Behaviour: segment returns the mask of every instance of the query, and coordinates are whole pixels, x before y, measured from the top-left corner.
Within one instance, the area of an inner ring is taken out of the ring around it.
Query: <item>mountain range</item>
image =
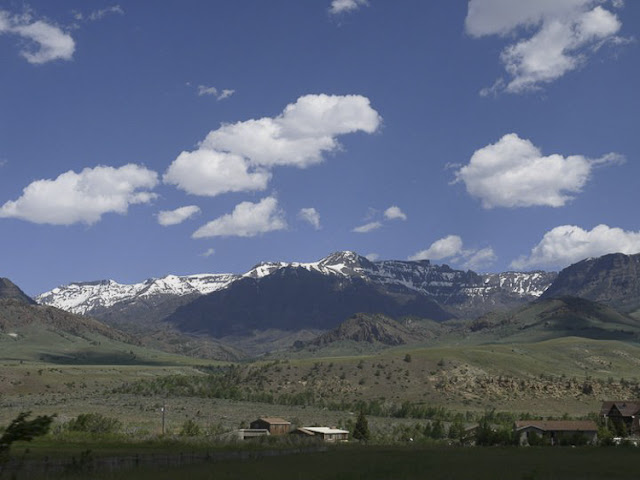
[[[20,303],[22,318],[41,318],[43,307],[55,307],[68,312],[64,325],[75,323],[85,329],[82,318],[91,317],[125,332],[129,341],[175,353],[230,359],[286,348],[294,344],[323,349],[342,341],[366,343],[380,346],[472,337],[476,341],[538,340],[569,335],[632,340],[639,337],[640,303],[640,255],[613,254],[581,261],[559,272],[512,272],[485,274],[459,270],[425,261],[371,261],[353,252],[335,252],[316,262],[266,262],[257,265],[244,274],[206,274],[183,276],[170,275],[130,285],[120,284],[112,280],[78,283],[56,288],[36,297],[39,307],[7,278],[0,281],[0,310],[14,312]],[[9,329],[8,316],[4,315],[4,330]],[[98,328],[92,322],[90,330]]]
[[[267,262],[257,265],[243,275],[225,274],[208,274],[185,276],[172,275],[131,285],[123,285],[111,280],[70,284],[36,296],[38,303],[50,305],[75,313],[91,315],[113,325],[139,324],[166,322],[185,332],[205,333],[218,337],[249,334],[254,331],[277,329],[287,331],[305,329],[332,329],[356,312],[381,313],[394,318],[412,316],[440,321],[456,318],[474,318],[484,313],[516,307],[539,297],[558,275],[553,272],[544,272],[483,274],[453,269],[446,265],[435,265],[428,261],[370,261],[351,251],[333,253],[316,262],[307,263]]]

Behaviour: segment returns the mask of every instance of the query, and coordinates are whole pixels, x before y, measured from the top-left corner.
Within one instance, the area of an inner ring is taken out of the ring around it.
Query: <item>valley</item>
[[[130,286],[104,281],[60,287],[37,297],[37,304],[8,279],[3,279],[0,303],[0,426],[24,411],[55,416],[53,431],[61,440],[73,419],[89,414],[118,419],[120,439],[154,439],[164,432],[179,439],[187,425],[203,440],[216,439],[266,415],[288,418],[296,425],[332,425],[352,430],[358,412],[368,415],[372,438],[379,444],[403,443],[410,436],[430,441],[421,431],[442,421],[444,432],[455,424],[471,427],[488,415],[503,429],[519,418],[597,418],[602,401],[614,399],[631,400],[640,397],[640,320],[635,302],[628,300],[638,279],[627,272],[635,257],[624,256],[594,264],[603,266],[597,274],[591,272],[585,288],[573,266],[557,274],[540,272],[481,275],[424,262],[371,262],[352,252],[339,252],[312,264],[260,264],[245,275],[171,276]],[[615,280],[625,271],[622,294]],[[549,295],[556,288],[562,295]]]

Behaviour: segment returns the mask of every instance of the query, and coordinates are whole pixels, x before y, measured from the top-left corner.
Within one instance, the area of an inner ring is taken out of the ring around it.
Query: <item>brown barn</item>
[[[528,444],[532,434],[548,439],[552,445],[557,445],[565,442],[569,443],[578,438],[583,437],[586,443],[594,444],[597,440],[597,432],[598,428],[595,422],[591,421],[567,421],[569,420],[553,421],[524,420],[526,421],[515,421],[514,430],[520,437],[520,444],[524,445]]]
[[[250,429],[267,429],[270,435],[285,435],[289,433],[291,428],[291,423],[281,418],[275,417],[262,417],[250,423]]]
[[[623,424],[626,428],[627,432],[630,434],[640,433],[640,402],[618,401],[605,401],[602,405],[600,414],[605,418],[608,428],[618,428]]]
[[[344,442],[348,441],[349,431],[334,428],[324,427],[301,427],[290,433],[303,436],[319,438],[326,442]]]

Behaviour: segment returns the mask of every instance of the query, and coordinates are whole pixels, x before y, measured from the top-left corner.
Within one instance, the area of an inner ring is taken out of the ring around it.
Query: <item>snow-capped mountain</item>
[[[241,276],[231,274],[199,274],[184,276],[168,275],[161,278],[154,278],[135,284],[121,284],[112,280],[72,283],[66,286],[55,288],[36,297],[36,301],[41,304],[50,305],[77,314],[91,314],[96,310],[108,309],[122,302],[131,302],[137,299],[143,301],[153,297],[200,295],[207,294],[223,288]]]
[[[316,262],[305,263],[295,262],[267,262],[257,265],[243,275],[225,274],[206,274],[183,276],[169,275],[165,277],[128,285],[110,280],[72,284],[54,289],[35,297],[38,303],[55,306],[72,313],[87,314],[116,321],[116,316],[130,316],[130,312],[135,311],[136,315],[153,316],[159,305],[163,305],[162,314],[157,314],[158,319],[164,318],[177,308],[193,298],[224,290],[242,279],[262,280],[278,272],[293,272],[299,269],[333,278],[355,279],[390,293],[412,292],[434,301],[457,316],[473,316],[494,308],[509,307],[532,300],[540,296],[556,277],[556,273],[538,272],[523,273],[513,272],[481,275],[471,271],[456,270],[444,265],[435,265],[428,261],[402,261],[390,260],[373,262],[351,251],[333,253]]]

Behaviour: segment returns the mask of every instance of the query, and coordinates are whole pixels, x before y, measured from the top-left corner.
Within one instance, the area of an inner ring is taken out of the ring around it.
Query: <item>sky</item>
[[[640,138],[637,117],[640,107],[640,2],[628,0],[476,0],[466,1],[378,0],[190,0],[182,2],[81,0],[37,1],[0,0],[0,273],[32,295],[72,282],[105,279],[133,283],[169,274],[242,273],[261,261],[315,261],[335,251],[352,250],[371,259],[423,260],[481,272],[558,270],[587,257],[615,252],[640,253]]]

